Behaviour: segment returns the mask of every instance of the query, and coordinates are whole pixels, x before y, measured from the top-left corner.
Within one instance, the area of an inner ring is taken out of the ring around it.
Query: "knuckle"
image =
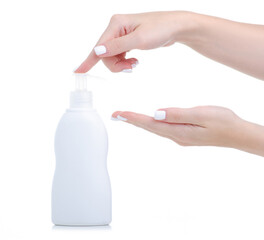
[[[119,50],[122,46],[119,40],[118,39],[114,39],[110,41],[111,42],[106,43],[106,47],[109,55],[116,55]]]
[[[208,106],[197,106],[192,108],[193,110],[193,115],[197,121],[203,123],[208,120],[211,116],[213,116],[215,115],[211,113],[211,108]]]
[[[119,23],[123,20],[121,20],[123,16],[122,14],[116,14],[112,15],[112,16],[110,20],[110,22],[115,23]]]
[[[167,115],[168,121],[173,122],[181,120],[182,114],[180,110],[181,109],[173,108],[167,108],[166,110],[168,117]]]
[[[173,121],[179,122],[183,122],[184,124],[183,118],[184,120],[184,115],[182,111],[180,110],[175,110],[177,111],[172,111],[171,117]]]

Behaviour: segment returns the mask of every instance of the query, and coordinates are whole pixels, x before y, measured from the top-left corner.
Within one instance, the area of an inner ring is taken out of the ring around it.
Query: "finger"
[[[138,41],[136,39],[137,35],[135,32],[135,31],[126,35],[116,38],[110,39],[112,40],[107,41],[100,45],[97,45],[94,49],[96,55],[100,57],[108,57],[117,55],[121,53],[126,52],[130,50],[135,49],[137,46]]]
[[[199,116],[199,113],[196,108],[166,108],[164,109],[160,109],[156,111],[154,115],[154,119],[160,121],[170,123],[187,124],[191,124],[198,125],[202,124],[201,119]]]
[[[84,62],[73,72],[78,73],[85,73],[89,71],[92,67],[98,63],[99,60],[100,62],[100,58],[96,55],[94,51],[92,51],[88,56]]]
[[[169,124],[162,122],[155,121],[152,117],[132,112],[116,111],[118,112],[113,113],[112,115],[112,119],[115,120],[123,121],[134,125],[156,134],[160,136],[165,137],[172,139],[171,135],[173,126]]]
[[[94,50],[95,49],[93,49],[85,60],[74,72],[77,73],[84,73],[88,71],[101,60],[96,54]],[[117,29],[116,27],[109,24],[101,36],[96,45],[100,45],[101,43],[109,40],[112,39]]]
[[[119,57],[119,55],[116,56],[102,59],[107,68],[109,68],[110,71],[115,72],[121,72],[119,71],[128,72],[132,72],[132,68],[136,67],[137,63],[138,65],[138,60],[135,58],[125,59],[125,57]]]
[[[135,68],[139,63],[139,61],[135,58],[128,58],[130,59],[125,59],[125,61],[129,63],[130,65],[131,63],[132,68]]]

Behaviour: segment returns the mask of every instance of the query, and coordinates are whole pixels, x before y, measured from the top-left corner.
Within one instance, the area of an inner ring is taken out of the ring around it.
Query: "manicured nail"
[[[119,115],[118,114],[117,119],[123,121],[127,121],[127,119]]]
[[[132,67],[133,68],[134,68],[140,63],[137,61],[131,65]]]
[[[166,117],[166,112],[162,110],[159,110],[155,112],[154,117],[155,120],[164,120]]]
[[[100,55],[107,53],[106,52],[106,47],[103,45],[98,45],[100,46],[96,46],[94,49],[95,53],[97,56]]]
[[[132,73],[132,69],[123,69],[122,72],[127,73]]]
[[[114,117],[111,117],[111,120],[115,121],[119,121],[119,119]]]

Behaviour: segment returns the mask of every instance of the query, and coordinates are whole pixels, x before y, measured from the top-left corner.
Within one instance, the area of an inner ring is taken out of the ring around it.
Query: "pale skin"
[[[87,58],[75,72],[79,73],[88,72],[100,59],[111,72],[129,72],[139,63],[136,58],[125,59],[126,52],[135,49],[147,50],[171,45],[178,42],[186,45],[205,56],[254,77],[264,80],[264,26],[237,22],[190,12],[177,11],[169,12],[153,12],[149,13],[116,15],[112,17],[108,26],[95,46],[100,48],[93,49]],[[242,119],[229,109],[213,106],[201,106],[187,109],[177,108],[158,109],[164,113],[163,119],[158,120],[156,118],[132,112],[120,111],[113,113],[112,118],[132,124],[172,140],[182,146],[217,146],[234,148],[251,153],[264,156],[264,126],[248,122]]]

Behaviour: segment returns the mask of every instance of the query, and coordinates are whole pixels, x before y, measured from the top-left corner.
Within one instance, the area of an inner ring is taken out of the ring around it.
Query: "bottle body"
[[[111,223],[111,187],[106,165],[108,145],[107,133],[103,123],[96,111],[92,109],[69,109],[62,117],[58,125],[55,137],[55,145],[56,167],[53,181],[52,192],[52,220],[55,225],[105,225]]]

